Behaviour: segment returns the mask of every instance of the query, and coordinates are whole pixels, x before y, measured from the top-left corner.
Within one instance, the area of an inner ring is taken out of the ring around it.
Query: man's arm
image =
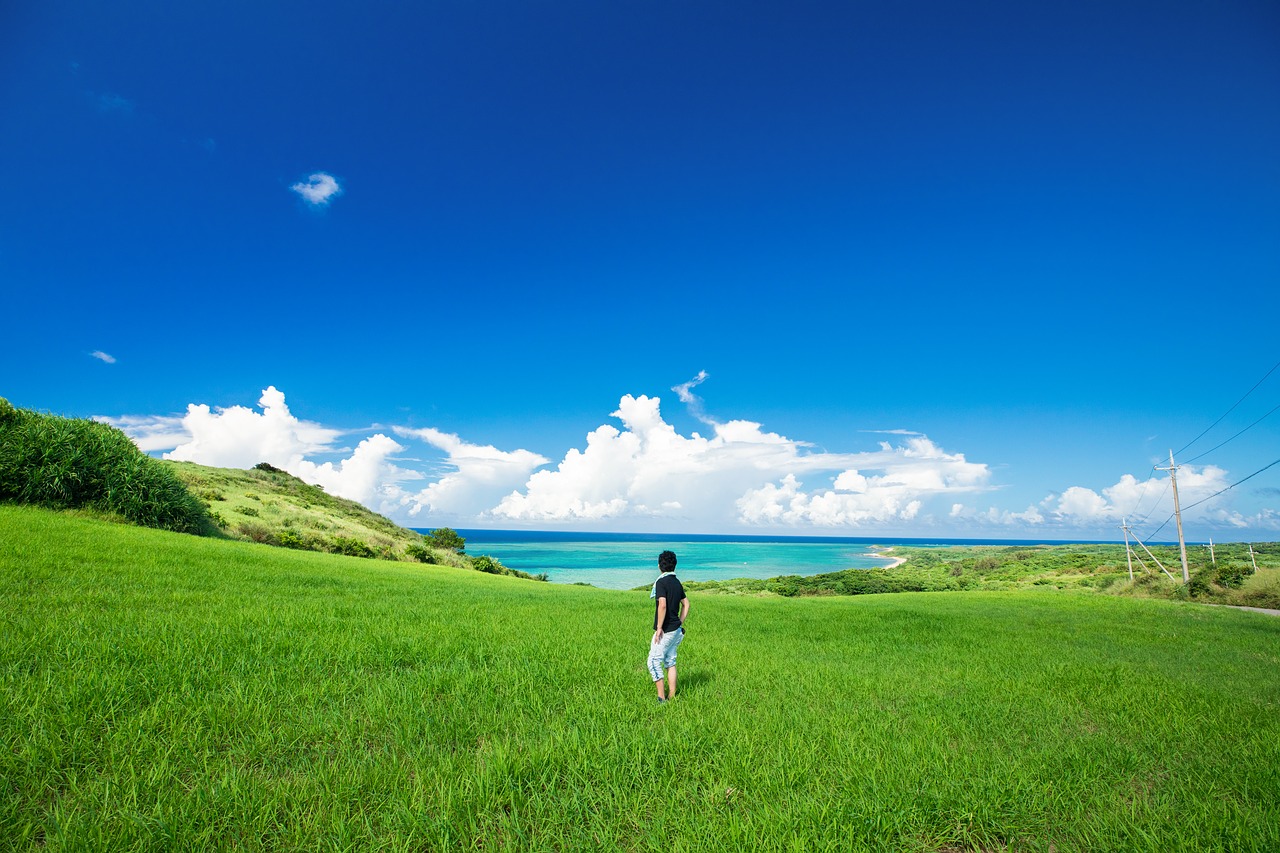
[[[681,600],[680,607],[680,621],[682,626],[687,617],[690,607],[689,599],[686,597]]]
[[[662,627],[666,613],[666,599],[660,596],[657,601],[657,617],[656,619],[657,625],[652,641],[656,642],[660,640],[663,634]]]

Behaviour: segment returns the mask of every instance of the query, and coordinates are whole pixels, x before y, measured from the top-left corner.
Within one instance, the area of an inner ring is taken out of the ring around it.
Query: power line
[[[1207,428],[1180,449],[1175,451],[1175,455],[1179,455],[1201,438],[1216,426],[1224,419],[1259,386],[1278,368],[1280,368],[1280,361],[1278,361],[1252,388]]]
[[[1257,475],[1280,463],[1280,459],[1278,459],[1238,481],[1201,500],[1194,503],[1184,509],[1189,509],[1207,501],[1243,483]]]
[[[1280,459],[1278,459],[1236,482],[1210,495],[1183,508],[1184,511],[1192,508],[1208,501],[1230,490],[1280,463]],[[1174,513],[1167,517],[1156,530],[1149,534],[1144,541],[1149,541],[1158,533],[1174,518]]]
[[[1160,530],[1172,520],[1174,516],[1172,514],[1164,520],[1159,527],[1145,538],[1142,542],[1149,542],[1154,536],[1160,532]]]
[[[1222,447],[1265,419],[1278,410],[1280,410],[1280,403],[1278,405],[1256,420],[1229,438],[1210,449],[1190,459],[1182,464],[1186,464],[1197,460]]]
[[[1168,493],[1171,481],[1166,479],[1165,481],[1165,487],[1160,496],[1142,518],[1137,522],[1141,524],[1145,523],[1163,500]],[[1136,506],[1134,512],[1138,512]],[[1148,484],[1152,481],[1149,479]],[[1140,499],[1139,505],[1142,503]]]
[[[1144,499],[1153,477],[1148,477],[1144,483],[1143,488],[1138,499],[1130,512],[1123,514],[1127,517],[1136,514]]]

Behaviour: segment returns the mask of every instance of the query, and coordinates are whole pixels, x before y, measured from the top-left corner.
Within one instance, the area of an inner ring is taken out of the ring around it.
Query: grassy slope
[[[789,576],[766,580],[746,579],[688,584],[699,591],[747,594],[818,595],[913,591],[1001,591],[1021,589],[1048,589],[1086,592],[1099,591],[1128,596],[1194,600],[1212,603],[1280,608],[1280,543],[1256,543],[1253,561],[1246,545],[1236,543],[1216,546],[1216,564],[1205,547],[1189,548],[1190,586],[1183,587],[1177,547],[1159,547],[1152,549],[1178,581],[1170,581],[1143,552],[1144,566],[1134,561],[1135,580],[1130,582],[1123,545],[1095,544],[1040,546],[994,546],[896,547],[891,554],[907,559],[903,565],[889,569],[853,570],[803,577]],[[1255,561],[1259,571],[1251,571]]]
[[[419,533],[401,527],[356,502],[331,495],[284,472],[214,468],[190,462],[164,462],[211,511],[225,523],[225,534],[278,545],[282,534],[294,534],[297,546],[315,550],[330,550],[335,540],[340,537],[364,543],[383,559],[406,559],[405,547],[423,541]],[[458,565],[463,563],[448,551],[437,551],[437,562]]]
[[[644,594],[530,583],[449,568],[380,562],[169,534],[20,507],[0,506],[0,847],[97,848],[391,849],[490,848],[1020,850],[1275,850],[1280,841],[1280,618],[1190,604],[1023,591],[814,598],[696,597],[681,661],[682,696],[665,708],[654,704],[643,668],[651,604]]]

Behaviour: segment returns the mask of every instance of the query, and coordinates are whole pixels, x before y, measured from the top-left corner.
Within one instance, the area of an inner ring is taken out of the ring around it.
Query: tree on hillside
[[[433,547],[451,550],[461,554],[465,549],[465,539],[453,529],[448,527],[442,527],[433,530],[425,536]]]

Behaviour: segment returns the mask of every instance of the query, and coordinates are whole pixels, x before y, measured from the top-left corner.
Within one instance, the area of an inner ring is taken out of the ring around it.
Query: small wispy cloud
[[[313,206],[321,206],[328,205],[332,199],[342,193],[342,189],[333,176],[323,172],[313,173],[306,181],[294,184],[289,188]]]
[[[94,358],[98,359],[105,363],[110,364],[116,363],[117,359],[108,353],[101,351],[92,351],[89,355]]]
[[[688,404],[698,399],[696,396],[691,393],[691,389],[705,381],[710,375],[704,370],[700,370],[694,378],[685,383],[673,387],[672,390],[676,392],[681,402]]]
[[[149,453],[156,451],[170,450],[192,439],[191,434],[184,425],[184,419],[180,416],[137,416],[133,415],[113,416],[94,415],[92,419],[108,424],[124,431],[142,451]]]
[[[691,414],[700,421],[712,426],[717,424],[706,415],[701,398],[693,393],[692,389],[709,379],[709,374],[704,370],[700,370],[694,378],[671,389],[677,394],[679,400],[687,406]]]
[[[100,112],[107,113],[132,114],[134,110],[134,102],[116,93],[99,93],[93,95],[94,102]]]

